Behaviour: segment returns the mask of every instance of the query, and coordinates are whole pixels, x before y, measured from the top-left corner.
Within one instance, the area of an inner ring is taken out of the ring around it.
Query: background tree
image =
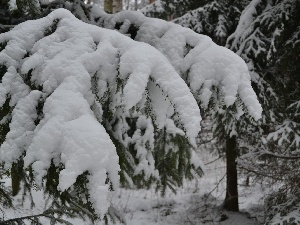
[[[141,12],[145,15],[149,17],[153,17],[163,19],[169,21],[179,17],[183,15],[187,12],[191,10],[195,9],[204,5],[209,1],[207,0],[196,0],[188,1],[180,0],[176,1],[172,0],[157,0],[153,2],[150,2],[153,4],[148,5],[141,9]]]
[[[23,0],[19,0],[14,3],[14,1],[5,0],[1,0],[0,3],[0,33],[3,32],[7,31],[15,25],[27,20],[37,18],[40,14],[40,5],[38,1],[34,0],[27,1]]]
[[[228,103],[229,99],[223,98],[221,94],[212,95],[213,91],[217,93],[223,89],[231,90],[231,87],[224,87],[220,88],[218,84],[221,80],[215,80],[214,76],[214,72],[206,76],[208,81],[199,80],[189,77],[194,75],[197,66],[193,64],[193,71],[187,71],[183,68],[179,66],[181,61],[190,60],[192,64],[193,60],[189,56],[182,52],[194,50],[193,43],[188,42],[188,30],[185,35],[178,31],[176,35],[179,39],[174,41],[174,36],[170,35],[172,28],[163,27],[145,22],[140,17],[138,24],[135,21],[138,15],[133,18],[125,12],[119,15],[109,16],[100,13],[95,19],[100,26],[118,29],[125,34],[129,34],[133,39],[151,44],[163,53],[167,57],[177,70],[182,77],[190,87],[200,106],[203,111],[210,109],[215,121],[214,133],[221,141],[231,143],[225,146],[230,147],[226,149],[229,168],[227,172],[228,178],[227,196],[225,200],[225,208],[234,211],[238,211],[237,175],[236,162],[236,146],[232,145],[232,142],[235,143],[235,137],[247,124],[251,120],[244,114],[243,125],[239,125],[241,116],[248,110],[242,105],[245,100],[241,99],[236,100],[236,105],[230,108]],[[228,67],[224,65],[224,71],[225,79],[239,80],[229,76],[225,68],[230,68],[228,71],[232,70],[233,62],[226,62]],[[223,55],[220,51],[217,58],[212,61],[224,61]],[[146,29],[148,33],[147,36],[139,35],[139,31]],[[199,65],[198,71],[203,70],[202,65]],[[205,60],[205,63],[212,63],[208,60]],[[181,40],[187,40],[186,42],[180,43]],[[124,24],[125,19],[129,20]],[[148,39],[151,34],[152,39]],[[198,84],[191,84],[194,82]]]
[[[242,114],[244,113],[243,106],[238,104],[237,107],[230,109],[233,111],[231,112],[224,111],[224,105],[210,103],[210,108],[214,125],[212,131],[214,135],[218,140],[217,142],[225,152],[227,164],[227,180],[226,195],[224,203],[224,208],[231,211],[239,211],[238,198],[238,186],[237,167],[236,160],[239,153],[237,142],[237,136],[250,120]],[[193,29],[194,31],[208,35],[218,44],[225,45],[227,38],[235,29],[238,22],[238,18],[241,13],[242,7],[245,6],[247,1],[231,2],[233,1],[210,1],[210,2],[199,8],[189,12],[185,15],[174,20],[175,23],[178,23],[186,27]],[[161,12],[168,14],[172,13],[167,8],[163,8]],[[145,8],[143,12],[145,15],[152,16],[148,12],[149,9]],[[248,120],[243,123],[239,122],[241,115],[243,120]],[[223,156],[223,151],[219,153]],[[204,109],[207,110],[207,105]],[[191,6],[189,9],[193,9]]]
[[[258,176],[271,177],[273,181],[279,181],[289,185],[284,188],[279,192],[279,196],[286,196],[283,201],[289,201],[287,196],[297,196],[298,189],[291,188],[300,186],[295,183],[289,183],[295,180],[291,174],[298,174],[297,164],[298,158],[296,151],[299,147],[299,78],[298,74],[299,68],[298,63],[299,41],[299,1],[249,1],[211,1],[202,7],[189,12],[173,21],[200,33],[208,35],[218,44],[225,45],[241,56],[247,63],[251,76],[253,86],[264,109],[263,119],[256,124],[246,118],[239,121],[239,134],[237,142],[239,154],[246,154],[239,161],[239,166],[254,173]],[[148,16],[159,16],[168,11],[163,8],[158,14],[150,14],[155,9],[145,8],[144,13]],[[274,202],[270,200],[267,208],[267,215],[273,215],[267,220],[271,221],[275,214],[271,209]],[[223,135],[224,132],[217,132]]]
[[[294,203],[299,201],[299,184],[293,176],[299,174],[299,112],[299,84],[300,82],[298,72],[300,68],[296,61],[299,61],[299,14],[300,6],[299,1],[252,1],[242,15],[238,26],[235,33],[230,36],[227,42],[227,46],[234,50],[245,59],[252,74],[254,87],[257,91],[265,109],[262,123],[260,133],[263,138],[255,140],[259,148],[249,148],[250,153],[244,156],[245,161],[252,162],[261,162],[258,164],[240,164],[257,174],[267,174],[282,185],[279,191],[271,195],[266,202],[266,224],[272,224],[276,221],[280,221],[280,223],[296,223],[297,216],[292,216],[295,211],[299,210],[299,205]],[[266,169],[271,172],[265,173]],[[264,86],[268,88],[263,89]]]

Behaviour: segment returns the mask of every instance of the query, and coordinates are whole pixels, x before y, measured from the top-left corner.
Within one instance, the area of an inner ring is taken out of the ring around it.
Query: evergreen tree
[[[232,34],[235,30],[239,21],[241,13],[250,0],[237,1],[225,0],[219,1],[211,1],[206,4],[202,7],[193,10],[180,17],[174,19],[174,22],[183,26],[189,28],[198,33],[202,34],[207,35],[212,38],[214,42],[220,45],[225,46],[228,36]]]
[[[153,17],[163,19],[168,21],[179,17],[183,15],[187,12],[202,6],[206,4],[210,0],[193,0],[189,1],[179,0],[156,0],[151,4],[144,7],[141,11],[143,14],[149,17]]]
[[[227,46],[238,53],[247,62],[252,75],[253,85],[257,92],[265,111],[258,135],[262,137],[262,142],[256,138],[256,148],[248,148],[249,153],[243,157],[243,167],[258,174],[263,174],[268,175],[275,180],[282,186],[278,192],[271,195],[266,201],[266,224],[275,224],[280,223],[297,224],[295,213],[300,210],[299,203],[299,183],[295,177],[299,175],[299,134],[300,129],[299,122],[299,98],[300,94],[299,85],[300,81],[298,72],[300,69],[298,64],[300,47],[299,42],[300,16],[299,18],[300,2],[296,1],[282,0],[284,1],[252,1],[244,11],[236,30],[228,39]]]
[[[5,0],[1,0],[0,3],[0,33],[3,32],[7,31],[15,25],[30,19],[38,18],[41,12],[40,10],[40,6],[39,1],[35,0],[17,0],[14,4],[14,1]]]
[[[227,163],[227,180],[226,195],[224,203],[224,208],[231,211],[239,211],[238,200],[238,184],[236,159],[240,152],[237,145],[237,137],[241,132],[248,133],[245,128],[251,120],[247,115],[243,115],[245,110],[242,104],[238,103],[236,107],[230,108],[230,110],[225,110],[224,104],[215,104],[214,102],[210,102],[208,107],[204,107],[205,110],[210,110],[214,124],[212,132],[218,140],[217,142],[221,149],[224,149]],[[190,28],[198,33],[202,33],[210,36],[217,44],[225,45],[227,38],[235,29],[237,25],[239,16],[241,13],[242,7],[246,5],[248,1],[244,1],[234,2],[225,0],[223,1],[212,1],[199,8],[189,12],[183,16],[174,20],[174,22]],[[164,13],[169,13],[166,9]]]
[[[299,1],[230,1],[211,1],[202,7],[189,12],[183,16],[173,21],[199,33],[208,35],[218,44],[225,45],[241,56],[247,63],[251,76],[253,86],[264,109],[263,119],[258,123],[254,123],[245,118],[239,120],[238,128],[239,132],[237,143],[239,155],[246,154],[239,161],[239,166],[258,175],[262,175],[285,184],[278,195],[285,193],[285,199],[278,203],[283,205],[290,200],[290,195],[297,196],[299,184],[295,180],[294,175],[299,174],[297,162],[299,158],[297,151],[299,147],[299,78],[298,74],[299,68],[299,26]],[[276,213],[271,209],[274,202],[271,197],[266,212],[270,222]],[[216,117],[218,121],[222,121],[215,131],[214,134],[224,134],[223,123],[222,117]],[[288,214],[285,207],[284,214]],[[145,11],[146,15],[152,16]]]
[[[208,80],[204,82],[200,77],[198,82],[194,75],[199,71],[203,70],[201,63],[198,68],[193,64],[193,69],[187,71],[181,67],[181,61],[189,60],[191,64],[194,58],[189,56],[189,53],[194,51],[194,44],[189,41],[188,31],[186,29],[184,35],[178,31],[176,35],[171,34],[171,30],[176,29],[169,26],[164,27],[151,23],[137,15],[134,17],[125,12],[118,15],[109,16],[105,14],[101,13],[95,19],[100,26],[117,29],[122,33],[129,35],[135,40],[148,43],[155,47],[168,57],[170,61],[190,87],[192,92],[197,100],[199,105],[203,111],[210,110],[215,121],[214,133],[223,143],[230,142],[231,138],[235,144],[235,136],[241,132],[245,132],[247,126],[251,119],[247,113],[247,109],[243,105],[245,99],[238,98],[233,107],[229,107],[228,100],[222,96],[222,90],[227,89],[231,87],[219,87],[220,80],[216,81],[214,77],[214,72],[206,76]],[[238,205],[236,157],[237,147],[231,144],[225,146],[231,146],[231,149],[225,148],[231,168],[228,168],[228,184],[227,193],[225,201],[225,207],[229,210],[238,211]],[[225,68],[221,74],[225,75],[225,82],[221,82],[221,86],[229,81],[228,79],[233,79],[231,83],[237,82],[234,78],[229,75]],[[222,52],[218,52],[218,56],[215,57],[216,62],[224,60]],[[226,63],[229,68],[235,64],[240,64],[232,61]],[[147,31],[147,35],[139,35],[139,33]],[[207,60],[198,58],[207,64]],[[183,45],[179,42],[184,39]],[[175,35],[179,40],[174,40]],[[195,82],[197,84],[191,84]]]
[[[231,52],[214,44],[211,40],[179,26],[165,22],[146,18],[139,13],[127,12],[109,15],[91,5],[84,9],[84,19],[103,27],[116,29],[138,41],[148,44],[134,42],[120,34],[80,22],[64,10],[55,11],[45,18],[21,24],[10,32],[1,34],[1,71],[2,137],[6,137],[1,146],[1,158],[16,184],[14,190],[17,194],[21,187],[29,191],[33,184],[37,183],[53,201],[50,209],[35,217],[46,216],[56,222],[63,222],[60,217],[55,217],[57,211],[72,216],[80,215],[94,220],[105,217],[107,210],[111,215],[115,211],[108,204],[104,204],[108,191],[118,187],[118,170],[121,169],[120,180],[122,185],[132,187],[146,187],[155,182],[163,194],[166,187],[172,188],[181,185],[184,178],[192,178],[197,174],[201,175],[201,164],[194,153],[195,139],[199,131],[200,116],[197,101],[203,110],[211,104],[218,108],[220,116],[228,113],[235,118],[241,114],[240,106],[244,106],[244,110],[257,120],[260,116],[261,108],[251,87],[247,68],[243,61]],[[101,204],[96,196],[103,196]],[[180,76],[184,79],[188,86],[183,81]]]

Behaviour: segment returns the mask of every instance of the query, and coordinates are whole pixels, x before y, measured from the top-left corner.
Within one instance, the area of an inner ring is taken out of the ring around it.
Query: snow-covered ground
[[[200,225],[204,224],[215,225],[257,225],[261,223],[263,218],[263,208],[262,208],[264,192],[263,192],[260,184],[252,184],[248,187],[240,185],[239,190],[240,198],[239,200],[241,213],[235,213],[226,211],[222,209],[222,203],[225,196],[225,188],[226,184],[225,173],[225,163],[220,159],[212,163],[208,164],[204,176],[198,180],[185,182],[184,187],[177,189],[177,194],[169,193],[163,198],[153,190],[127,190],[121,189],[113,199],[113,205],[118,208],[124,213],[126,220],[129,225],[191,225]],[[205,157],[203,162],[207,163],[218,157],[202,153]]]
[[[225,196],[225,188],[226,184],[225,173],[225,164],[220,158],[212,163],[208,162],[214,161],[217,157],[211,155],[199,150],[199,154],[203,157],[204,163],[208,163],[204,176],[198,180],[190,181],[185,182],[183,187],[177,189],[177,194],[169,192],[163,197],[153,189],[147,190],[130,190],[120,189],[111,196],[111,201],[112,205],[123,213],[128,225],[201,225],[205,224],[210,225],[257,225],[261,224],[263,217],[263,197],[267,191],[263,191],[260,184],[250,184],[249,188],[242,185],[244,181],[240,180],[239,192],[240,198],[239,200],[241,213],[235,213],[226,211],[222,209],[222,203]],[[45,201],[41,192],[36,191],[33,195],[36,205],[32,211],[28,202],[13,211],[5,210],[5,219],[41,213],[46,209],[43,206]],[[77,219],[67,219],[75,225],[89,225],[90,223]],[[49,221],[45,219],[44,225],[49,224]]]

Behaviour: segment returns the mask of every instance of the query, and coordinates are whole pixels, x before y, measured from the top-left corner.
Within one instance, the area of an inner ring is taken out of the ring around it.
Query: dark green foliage
[[[0,82],[2,82],[2,79],[4,75],[7,71],[7,67],[3,65],[0,65]]]
[[[16,0],[17,5],[17,9],[11,10],[9,8],[9,0],[0,0],[0,33],[9,31],[11,29],[16,25],[28,20],[37,19],[45,16],[55,9],[61,8],[65,8],[73,12],[75,16],[84,21],[87,22],[90,20],[90,8],[86,6],[83,0],[68,0],[70,1],[58,0],[52,1],[49,3],[45,3],[44,1],[36,0]]]
[[[10,106],[9,107],[10,98],[7,98],[4,104],[0,109],[0,121],[3,121],[1,124],[0,125],[0,144],[2,144],[4,142],[6,135],[9,131],[9,125],[11,112],[12,110]],[[2,120],[6,120],[4,121]]]
[[[183,15],[187,12],[191,10],[193,10],[203,6],[204,5],[210,1],[208,0],[192,0],[188,1],[182,0],[160,0],[158,5],[155,1],[152,5],[146,6],[146,7],[142,9],[142,11],[145,15],[149,17],[153,17],[163,19],[168,21],[179,17]]]
[[[31,80],[33,70],[31,70],[26,74],[22,74],[24,83],[32,90],[38,90],[42,91],[42,86],[38,86],[34,83]],[[26,58],[26,57],[27,56],[23,57]]]
[[[265,215],[266,213],[265,225],[298,225],[300,222],[300,220],[298,216],[300,212],[300,195],[299,191],[294,193],[289,191],[284,188],[282,188],[277,192],[273,193],[268,196],[265,201]],[[276,218],[279,223],[275,223],[274,218]]]
[[[58,191],[57,187],[59,182],[59,172],[64,168],[61,166],[56,166],[52,163],[48,170],[47,174],[44,179],[45,179],[44,185],[37,187],[33,179],[33,175],[30,168],[24,171],[22,166],[19,167],[19,173],[22,177],[19,176],[24,185],[23,193],[22,194],[24,199],[27,196],[29,196],[32,202],[32,208],[34,204],[31,194],[32,188],[43,189],[45,192],[45,196],[47,199],[47,209],[42,213],[35,215],[11,219],[4,221],[2,223],[15,225],[16,224],[24,223],[24,221],[31,221],[32,224],[40,224],[40,218],[48,218],[52,225],[57,223],[57,222],[68,225],[70,224],[66,218],[72,218],[79,217],[84,220],[87,220],[87,217],[93,224],[98,217],[95,213],[91,203],[89,200],[89,194],[87,190],[88,179],[89,173],[87,172],[78,176],[75,183],[73,187],[63,192]],[[3,191],[1,188],[0,192]],[[13,165],[14,167],[17,165]],[[0,197],[2,197],[1,193]],[[13,174],[13,168],[12,171]]]
[[[49,2],[51,3],[43,4],[41,6],[41,13],[42,17],[46,16],[54,10],[60,8],[64,8],[70,11],[79,19],[85,22],[90,22],[90,7],[84,3],[84,0],[71,0],[67,1],[61,0],[56,0],[54,1]]]
[[[34,2],[37,0],[16,0],[17,5],[17,9],[10,10],[9,7],[9,0],[1,0],[0,2],[0,33],[8,31],[11,28],[15,25],[30,19],[34,19],[39,18],[41,11],[40,12],[40,7]]]
[[[13,207],[13,203],[12,202],[10,190],[6,187],[2,181],[3,178],[9,176],[8,171],[3,168],[3,165],[0,164],[0,201],[1,207],[5,208],[4,209],[8,208],[12,208]],[[0,221],[1,223],[1,219]]]
[[[189,28],[198,33],[202,34],[207,35],[212,38],[213,41],[218,44],[224,46],[229,35],[234,32],[239,20],[239,18],[243,9],[250,0],[240,1],[236,1],[222,0],[220,1],[209,1],[201,7],[186,13],[186,14],[181,17],[174,19],[174,22],[183,26]]]
[[[54,33],[57,28],[57,23],[58,25],[59,21],[58,19],[55,19],[49,28],[44,31],[44,37],[48,36]]]
[[[196,174],[200,177],[204,172],[200,168],[196,168],[192,165],[190,161],[191,157],[191,147],[187,140],[183,137],[177,134],[177,135],[168,134],[165,128],[157,133],[157,142],[156,142],[154,155],[156,164],[156,168],[158,169],[160,176],[160,180],[157,184],[156,190],[161,192],[164,197],[168,188],[176,193],[175,187],[181,186],[184,178],[190,179],[194,179]]]
[[[264,176],[284,183],[289,186],[299,190],[299,184],[292,174],[299,174],[299,163],[295,157],[298,156],[299,144],[296,138],[300,133],[299,98],[300,94],[299,83],[299,63],[300,47],[299,43],[300,33],[300,1],[286,0],[255,1],[238,1],[225,1],[211,1],[203,7],[190,12],[174,21],[199,33],[208,35],[217,43],[226,46],[239,54],[247,63],[252,72],[253,86],[264,109],[263,119],[257,123],[246,116],[242,116],[240,120],[236,122],[231,112],[234,108],[228,109],[224,115],[225,107],[216,108],[212,101],[210,105],[214,111],[216,120],[220,122],[214,125],[214,135],[224,138],[233,129],[238,135],[239,155],[248,154],[251,158],[240,161],[240,166],[255,173],[259,176]],[[242,12],[250,2],[254,3],[247,13],[253,13],[253,22],[248,15],[245,22],[246,26],[237,27]],[[223,36],[218,35],[216,29],[219,25],[218,16],[223,16],[223,20]],[[268,144],[262,143],[261,137],[266,137]],[[270,196],[275,198],[274,202],[277,206],[275,195]],[[260,156],[257,158],[253,155]]]

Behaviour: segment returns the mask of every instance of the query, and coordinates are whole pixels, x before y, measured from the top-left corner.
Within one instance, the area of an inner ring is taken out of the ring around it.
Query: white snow
[[[245,44],[245,40],[248,38],[251,33],[253,25],[253,21],[257,12],[257,11],[256,7],[263,2],[261,1],[263,0],[254,0],[250,2],[250,3],[243,11],[239,20],[239,23],[234,33],[229,36],[227,40],[233,40],[233,41],[230,45],[235,47],[239,44],[237,43],[241,43]],[[245,48],[244,47],[240,47],[240,51],[241,51]],[[237,52],[237,54],[241,55],[241,52]]]
[[[146,6],[141,9],[140,12],[141,12],[147,15],[148,13],[150,14],[156,12],[163,12],[164,10],[161,0],[157,0],[153,2],[153,3]]]
[[[16,2],[16,0],[9,0],[8,4],[9,6],[9,10],[12,11],[19,9],[18,8]]]
[[[160,98],[166,98],[173,108],[178,114],[185,133],[170,122],[170,110],[164,111],[165,115],[159,115],[160,119],[165,120],[170,132],[184,134],[195,147],[195,138],[200,130],[200,112],[196,102],[188,87],[165,57],[151,46],[133,41],[117,32],[86,24],[78,20],[67,10],[60,9],[54,11],[46,17],[38,20],[25,22],[9,32],[0,35],[0,41],[7,41],[5,48],[0,54],[0,62],[9,68],[0,87],[2,105],[7,96],[11,96],[11,106],[17,104],[12,114],[12,121],[9,134],[0,149],[1,160],[8,166],[23,154],[25,167],[32,165],[36,181],[40,185],[52,161],[56,165],[64,164],[64,168],[60,174],[59,190],[63,191],[72,186],[76,180],[77,176],[87,171],[89,172],[89,183],[90,199],[97,213],[102,217],[110,205],[104,200],[108,198],[109,187],[106,183],[106,175],[110,179],[114,188],[118,187],[119,177],[118,173],[120,169],[116,150],[106,131],[100,123],[102,114],[101,103],[96,98],[102,99],[109,90],[111,96],[110,107],[117,117],[123,118],[116,127],[114,135],[126,143],[135,143],[139,162],[135,169],[136,174],[143,171],[146,177],[153,176],[158,178],[158,173],[155,169],[152,155],[154,128],[150,119],[142,116],[140,112],[131,115],[138,118],[137,129],[146,129],[144,134],[137,130],[134,136],[130,138],[122,135],[128,128],[125,117],[131,114],[136,106],[145,107],[144,95],[148,91],[149,78],[160,87],[164,94]],[[37,127],[34,122],[37,118],[36,106],[40,98],[44,101],[41,115]],[[30,91],[29,87],[22,82],[21,76],[29,76],[29,70],[32,74],[28,79],[35,89],[40,87],[41,91]],[[52,25],[54,20],[59,20],[57,27],[50,35],[43,37],[44,31]],[[117,78],[121,80],[125,88],[119,89]],[[97,76],[97,84],[92,84],[91,78]],[[96,115],[94,113],[95,105],[98,105]],[[29,56],[24,58],[28,51]],[[24,122],[24,117],[29,118]]]
[[[33,132],[36,126],[34,122],[37,118],[37,114],[35,109],[37,105],[42,93],[38,91],[32,91],[25,97],[20,99],[14,109],[12,113],[12,120],[9,125],[10,126],[10,130],[6,137],[5,142],[1,146],[1,160],[7,163],[7,167],[12,162],[18,159],[22,154],[26,150],[30,144],[33,136]]]
[[[13,67],[9,67],[7,71],[2,78],[2,82],[0,85],[0,104],[2,107],[5,102],[7,97],[10,97],[10,101],[9,104],[11,107],[15,106],[20,99],[28,95],[30,91],[29,87],[25,84],[21,76],[17,72],[15,68]]]
[[[17,26],[11,31],[0,35],[0,42],[8,42],[5,48],[0,54],[0,63],[8,68],[0,86],[0,103],[3,105],[7,97],[11,97],[10,105],[14,107],[10,131],[0,149],[0,158],[8,166],[25,153],[25,167],[32,165],[37,183],[41,183],[52,161],[58,166],[61,162],[65,167],[60,174],[59,190],[63,191],[71,187],[79,175],[88,171],[90,199],[97,213],[102,217],[109,207],[109,184],[105,184],[107,175],[115,189],[119,186],[119,167],[116,149],[102,124],[102,103],[109,99],[109,109],[117,122],[111,129],[115,138],[126,146],[133,143],[137,153],[138,164],[134,169],[134,175],[144,172],[146,178],[152,176],[159,178],[152,153],[154,146],[154,124],[161,129],[165,127],[167,132],[172,135],[184,135],[195,148],[196,138],[200,130],[200,111],[195,98],[199,99],[203,108],[207,107],[215,86],[221,91],[227,107],[234,105],[238,96],[254,119],[260,119],[262,109],[250,84],[250,77],[245,62],[228,49],[215,45],[209,38],[177,25],[154,19],[148,19],[139,13],[122,12],[112,16],[107,15],[100,11],[92,13],[106,16],[106,27],[114,28],[116,22],[126,20],[125,26],[134,23],[140,27],[135,40],[145,43],[139,43],[117,32],[86,24],[78,20],[67,10],[60,9],[39,20],[29,21]],[[127,118],[135,119],[137,129],[131,138],[125,133],[130,129]],[[44,101],[42,116],[38,117],[36,107],[40,98]],[[53,24],[54,20],[58,21],[56,30],[44,37],[45,31]],[[37,90],[31,90],[23,81],[23,77],[29,76],[30,71],[32,76],[28,79]],[[201,163],[193,152],[192,165],[203,167]],[[146,115],[148,100],[153,100],[151,115]],[[34,126],[38,118],[40,124]],[[187,85],[181,77],[185,78]]]
[[[109,196],[110,204],[119,210],[126,219],[127,224],[134,225],[139,225],[143,224],[150,225],[192,225],[190,224],[203,225],[217,224],[220,225],[257,225],[262,223],[263,206],[263,197],[268,193],[268,189],[255,182],[250,182],[249,188],[242,185],[239,186],[240,204],[241,213],[234,213],[223,210],[221,206],[225,195],[226,180],[222,179],[225,173],[225,162],[220,159],[207,165],[206,172],[202,179],[191,181],[185,181],[182,188],[177,188],[177,194],[167,192],[166,196],[162,197],[152,188],[148,190],[143,189],[139,190],[129,190],[121,188]],[[45,199],[43,193],[35,190],[33,193],[33,199],[36,204],[33,210],[30,206],[30,202],[26,202],[24,206],[18,206],[17,210],[6,210],[4,218],[12,218],[41,213],[44,209]],[[215,156],[209,155],[207,149],[203,148],[198,150],[195,156],[200,157],[207,163],[215,160]],[[84,221],[79,218],[70,218],[62,217],[74,225],[91,224],[89,220]],[[222,214],[228,215],[227,219],[223,221],[220,220]],[[50,224],[46,218],[41,220],[43,224]],[[243,184],[244,180],[240,178],[239,183]],[[21,195],[14,200],[17,202]],[[207,196],[208,192],[211,195]],[[104,225],[104,223],[98,222]]]
[[[122,33],[126,33],[130,24],[138,27],[138,31],[135,40],[149,44],[164,54],[169,61],[186,82],[190,88],[195,97],[200,100],[201,106],[206,108],[213,92],[216,86],[222,92],[227,107],[234,104],[238,96],[242,99],[242,103],[246,106],[250,115],[257,121],[261,116],[262,109],[251,86],[250,77],[246,63],[238,56],[226,48],[217,45],[208,37],[203,35],[197,34],[191,30],[162,20],[152,18],[148,18],[137,12],[127,12],[125,11],[112,15],[107,14],[98,8],[94,7],[91,11],[95,18],[101,18],[101,22],[106,28],[114,29],[116,24],[124,22],[119,31]],[[187,48],[192,49],[187,52]]]

